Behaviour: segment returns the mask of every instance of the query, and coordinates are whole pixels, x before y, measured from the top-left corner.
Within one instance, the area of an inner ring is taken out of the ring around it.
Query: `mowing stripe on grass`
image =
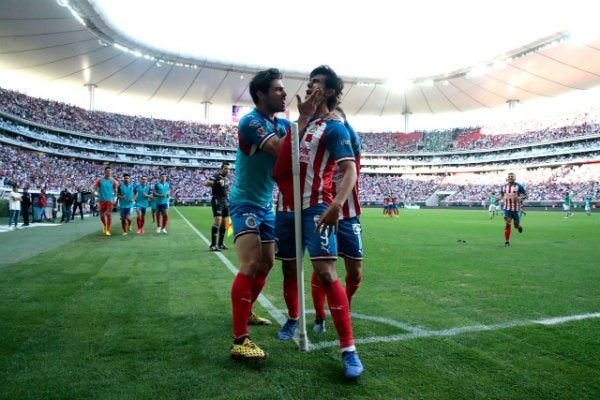
[[[287,319],[284,314],[280,311],[264,296],[260,294],[257,300],[278,323],[283,326]],[[182,215],[175,206],[175,210],[179,215],[196,234],[204,241],[207,246],[210,245],[210,241],[194,226],[193,226],[189,220]],[[237,274],[238,270],[221,252],[214,252],[215,255],[218,256],[225,265],[234,275]]]
[[[597,318],[600,318],[600,312],[593,313],[533,320],[514,321],[495,325],[483,325],[467,326],[434,331],[415,327],[390,319],[355,313],[352,313],[352,319],[363,319],[396,327],[409,332],[395,335],[385,336],[377,336],[362,338],[355,338],[356,344],[367,343],[375,343],[390,342],[431,337],[448,337],[466,333],[486,331],[494,331],[524,326],[543,325],[549,326],[574,321]],[[279,310],[265,297],[261,294],[258,299],[259,302],[267,311],[282,326],[287,319],[284,314],[285,310]],[[308,351],[315,350],[331,347],[339,347],[339,341],[335,340],[308,344]],[[209,246],[210,243],[207,238],[199,231],[175,208],[175,209],[180,216],[203,241]],[[214,252],[232,273],[236,274],[238,271],[228,259],[221,253]],[[308,309],[306,313],[312,313]],[[294,338],[297,344],[298,339]]]

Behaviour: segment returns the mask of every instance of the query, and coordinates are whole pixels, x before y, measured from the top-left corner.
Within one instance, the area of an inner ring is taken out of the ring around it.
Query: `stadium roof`
[[[403,113],[427,117],[504,107],[511,101],[523,103],[575,91],[585,91],[600,85],[600,26],[591,19],[597,17],[600,6],[597,1],[493,1],[423,1],[418,9],[406,4],[375,0],[352,8],[349,3],[308,1],[287,11],[278,2],[205,2],[178,0],[163,2],[130,0],[116,2],[126,13],[115,16],[114,0],[1,0],[0,5],[0,85],[38,95],[26,82],[53,85],[54,95],[44,96],[86,107],[90,102],[88,88],[95,87],[95,108],[141,115],[143,109],[157,116],[168,108],[176,108],[186,114],[175,118],[221,122],[234,104],[252,106],[247,86],[253,72],[273,65],[282,69],[292,116],[295,110],[294,94],[304,95],[308,72],[318,64],[328,63],[343,76],[346,83],[343,107],[352,120],[376,117],[394,121],[400,131],[404,126]],[[572,19],[577,18],[578,28],[591,28],[579,41],[573,40]],[[161,5],[169,7],[161,10],[162,21],[144,12]],[[156,43],[170,32],[179,35],[176,43]],[[322,34],[340,38],[322,43]],[[334,15],[332,27],[321,15]],[[160,32],[158,39],[149,37],[151,31]],[[175,27],[165,24],[173,19],[179,23]],[[210,113],[205,113],[204,104],[210,104]],[[217,43],[211,49],[201,43]],[[368,26],[366,21],[375,21],[375,26]],[[390,72],[402,72],[394,78]],[[170,14],[175,9],[183,14]],[[249,47],[253,52],[241,53]]]

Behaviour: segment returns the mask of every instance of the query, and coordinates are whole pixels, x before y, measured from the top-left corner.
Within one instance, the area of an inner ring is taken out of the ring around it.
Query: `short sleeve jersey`
[[[271,203],[273,194],[274,181],[271,175],[277,158],[263,150],[263,146],[274,136],[280,138],[284,137],[289,130],[291,123],[287,120],[279,118],[270,119],[255,109],[240,119],[238,130],[238,139],[239,143],[236,156],[236,178],[230,193],[230,202],[249,202],[259,206],[263,206]]]
[[[516,182],[512,184],[505,184],[501,187],[501,191],[504,200],[503,209],[510,211],[520,211],[522,208],[522,204],[519,195],[524,195],[527,193],[523,185]]]
[[[361,214],[361,208],[359,198],[359,180],[358,178],[349,197],[340,210],[340,219],[346,219],[354,217]],[[360,161],[362,149],[361,141],[358,135],[349,123],[345,121],[344,125],[348,131],[352,148],[354,155],[357,173],[358,176],[360,170]],[[333,196],[337,195],[337,188],[339,185],[343,176],[340,168],[336,165],[333,175]]]
[[[223,175],[219,172],[208,179],[213,182],[212,191],[212,197],[220,202],[226,203],[228,201],[229,191],[229,179]],[[223,185],[216,183],[222,180],[224,182]]]
[[[348,131],[339,121],[327,121],[322,118],[316,118],[310,122],[303,137],[300,141],[299,150],[301,196],[303,209],[322,203],[330,205],[333,199],[333,185],[332,181],[333,171],[337,163],[350,160],[354,163],[355,159]],[[287,147],[281,151],[278,161],[278,168],[274,175],[280,190],[278,205],[278,211],[293,211],[293,176],[285,171],[290,169],[291,161],[291,140],[288,135],[283,145]]]

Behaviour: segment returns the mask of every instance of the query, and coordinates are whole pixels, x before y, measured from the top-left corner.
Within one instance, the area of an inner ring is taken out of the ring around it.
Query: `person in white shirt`
[[[17,229],[17,226],[21,208],[22,195],[18,191],[18,184],[13,184],[11,192],[9,196],[9,231]]]

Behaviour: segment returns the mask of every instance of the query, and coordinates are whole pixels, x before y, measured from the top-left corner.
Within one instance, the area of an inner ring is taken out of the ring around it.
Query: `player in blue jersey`
[[[274,264],[274,251],[275,221],[272,204],[274,181],[271,176],[282,142],[290,127],[290,121],[277,117],[277,113],[285,111],[287,95],[282,80],[282,75],[279,70],[272,68],[257,73],[250,82],[249,89],[255,108],[240,120],[238,131],[239,143],[236,156],[236,179],[229,195],[230,200],[229,209],[234,231],[234,240],[238,256],[239,270],[234,279],[231,290],[232,312],[232,320],[234,340],[230,350],[230,357],[238,359],[265,359],[268,354],[249,339],[248,324],[269,325],[270,321],[260,317],[252,312],[252,306],[265,284],[267,276]],[[321,100],[316,94],[310,98],[313,103]],[[315,106],[308,101],[298,105],[300,111],[302,104],[308,104],[310,109]]]
[[[98,178],[94,187],[94,195],[98,197],[100,217],[103,224],[103,228],[102,233],[107,236],[111,235],[110,230],[112,222],[112,214],[118,183],[112,176],[112,171],[111,167],[106,167],[104,171],[104,175],[102,178]]]
[[[239,270],[234,279],[231,290],[233,333],[235,338],[229,354],[232,358],[265,359],[268,355],[250,340],[248,330],[253,303],[260,293],[266,281],[266,278],[274,263],[274,216],[271,202],[274,184],[271,174],[284,137],[289,130],[290,124],[288,120],[276,117],[276,113],[285,111],[287,95],[282,80],[282,75],[275,67],[256,74],[250,83],[249,88],[255,108],[240,120],[238,131],[239,143],[236,158],[236,179],[230,194],[230,214],[234,230],[234,240],[238,256]],[[261,318],[255,322],[268,325],[272,322]]]
[[[119,200],[119,206],[122,229],[123,229],[123,235],[127,235],[131,229],[132,221],[132,209],[136,200],[135,188],[131,181],[130,174],[123,174],[123,181],[118,185],[117,197]]]
[[[170,185],[168,181],[165,173],[161,173],[159,177],[159,181],[154,185],[153,195],[156,199],[157,215],[157,233],[161,233],[166,234],[167,232],[166,228],[168,221],[169,198],[170,196]]]
[[[142,176],[140,182],[135,186],[136,200],[137,232],[137,234],[144,234],[144,227],[146,211],[150,206],[150,200],[153,199],[152,192],[150,185],[146,176]]]

